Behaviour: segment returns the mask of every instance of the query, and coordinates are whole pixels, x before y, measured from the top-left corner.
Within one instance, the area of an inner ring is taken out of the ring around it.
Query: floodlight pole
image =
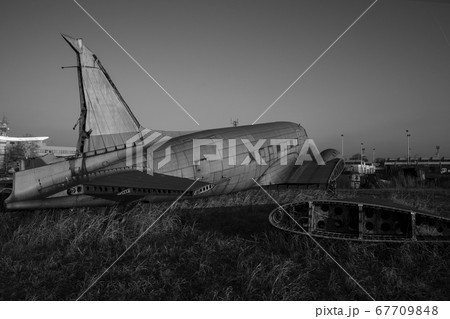
[[[344,156],[344,136],[345,135],[341,134],[341,154],[343,158]]]
[[[407,136],[407,163],[408,167],[410,163],[410,137],[411,135],[409,134],[409,130],[406,130]]]
[[[363,159],[362,160],[363,154],[363,143],[361,143],[360,156],[360,165],[362,165]]]

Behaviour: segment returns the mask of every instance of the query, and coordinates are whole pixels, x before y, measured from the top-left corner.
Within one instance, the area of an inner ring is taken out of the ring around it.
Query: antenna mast
[[[230,122],[231,123],[233,127],[237,127],[239,125],[239,121],[237,117],[234,121],[231,117]]]

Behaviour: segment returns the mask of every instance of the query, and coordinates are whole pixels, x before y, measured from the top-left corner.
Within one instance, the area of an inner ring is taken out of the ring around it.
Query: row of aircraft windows
[[[197,194],[202,193],[211,189],[215,186],[214,184],[211,184],[204,186],[196,191]]]
[[[158,194],[181,194],[184,192],[180,190],[155,189],[139,188],[112,187],[110,186],[86,186],[86,191],[101,192],[106,192],[119,193],[123,191],[130,190],[130,192],[137,193]]]

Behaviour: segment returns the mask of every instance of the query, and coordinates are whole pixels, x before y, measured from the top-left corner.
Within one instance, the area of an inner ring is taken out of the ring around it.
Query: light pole
[[[407,163],[409,167],[410,159],[410,137],[411,135],[409,134],[409,130],[406,130],[407,136]]]
[[[375,161],[375,148],[373,148],[372,152],[373,150],[373,152],[372,156],[373,154],[372,159],[373,157],[372,162],[373,164]]]
[[[341,154],[343,158],[344,156],[344,136],[345,135],[341,134]]]
[[[362,165],[363,150],[363,143],[361,143],[360,156],[360,165]]]

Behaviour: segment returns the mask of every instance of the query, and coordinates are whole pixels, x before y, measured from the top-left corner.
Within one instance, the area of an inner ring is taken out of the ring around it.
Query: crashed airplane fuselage
[[[343,161],[336,150],[319,151],[302,126],[289,122],[279,122],[205,130],[194,132],[177,132],[146,129],[140,125],[96,56],[78,39],[63,36],[76,53],[81,105],[80,117],[78,122],[79,134],[76,157],[56,161],[47,165],[15,172],[12,194],[5,202],[7,209],[26,209],[105,205],[112,204],[125,198],[173,196],[180,194],[190,186],[189,195],[219,194],[242,190],[256,186],[255,181],[261,185],[289,184],[321,185],[326,187],[333,183],[343,170]]]

